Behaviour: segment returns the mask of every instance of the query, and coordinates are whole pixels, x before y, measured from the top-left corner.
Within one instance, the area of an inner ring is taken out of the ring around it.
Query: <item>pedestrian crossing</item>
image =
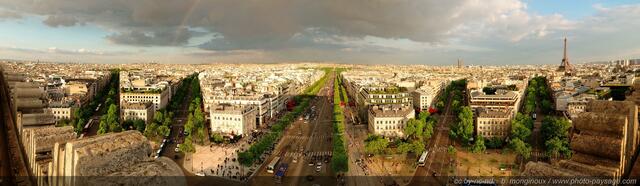
[[[312,152],[308,152],[307,157],[322,156],[330,156],[332,155],[332,151],[314,151]],[[292,152],[288,151],[284,153],[284,157],[300,157],[304,156],[304,153],[300,152]],[[274,151],[274,154],[283,154],[279,151]]]
[[[298,140],[306,140],[310,138],[310,137],[308,136],[292,135],[286,135],[285,138],[293,139]],[[312,136],[311,138],[318,139],[327,139],[332,137],[329,135],[315,135],[317,136]]]

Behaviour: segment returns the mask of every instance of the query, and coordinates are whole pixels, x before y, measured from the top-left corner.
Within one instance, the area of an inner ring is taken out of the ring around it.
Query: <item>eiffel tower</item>
[[[568,57],[567,56],[567,39],[565,36],[564,41],[564,46],[563,57],[561,65],[558,67],[557,71],[560,72],[564,72],[566,76],[571,76],[573,68],[569,61]]]

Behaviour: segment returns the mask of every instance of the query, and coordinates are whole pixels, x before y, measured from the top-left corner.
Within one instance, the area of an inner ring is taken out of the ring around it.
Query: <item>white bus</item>
[[[270,173],[274,173],[274,171],[279,162],[280,158],[281,157],[276,157],[268,164],[267,168],[267,172]]]
[[[424,151],[426,152],[423,152],[418,161],[418,166],[424,167],[425,165],[426,160],[428,153],[428,151]]]

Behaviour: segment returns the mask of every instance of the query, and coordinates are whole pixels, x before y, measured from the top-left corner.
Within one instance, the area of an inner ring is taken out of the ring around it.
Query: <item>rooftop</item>
[[[389,104],[385,105],[378,105],[370,107],[369,112],[375,117],[404,117],[408,115],[409,113],[414,112],[413,108],[412,107],[401,104]]]

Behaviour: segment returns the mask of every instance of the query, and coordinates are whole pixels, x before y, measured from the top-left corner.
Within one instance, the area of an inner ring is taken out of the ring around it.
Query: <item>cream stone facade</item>
[[[251,133],[251,131],[256,129],[256,120],[255,116],[257,111],[255,106],[247,105],[245,106],[241,105],[215,105],[211,107],[210,113],[211,123],[210,122],[211,133],[219,133],[237,135],[247,135]]]
[[[401,137],[404,135],[403,132],[408,120],[415,117],[415,110],[410,106],[406,106],[398,104],[394,104],[390,105],[385,105],[373,106],[369,109],[368,114],[369,123],[368,126],[370,133],[378,135],[386,136],[390,137],[394,136],[397,137]]]
[[[153,104],[149,102],[137,103],[128,103],[126,102],[121,104],[121,112],[120,112],[122,121],[123,120],[135,120],[137,119],[145,121],[145,123],[149,123],[149,121],[152,121],[154,117],[154,106]]]

